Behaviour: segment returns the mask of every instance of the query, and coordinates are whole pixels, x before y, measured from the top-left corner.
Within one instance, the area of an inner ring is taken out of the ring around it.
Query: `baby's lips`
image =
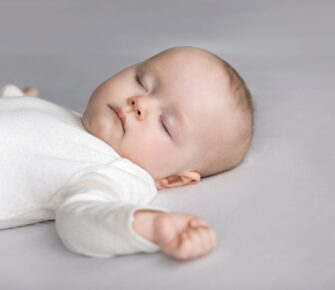
[[[122,124],[124,132],[125,132],[126,119],[126,115],[123,113],[122,109],[117,107],[111,106],[109,106],[116,114],[120,120]]]

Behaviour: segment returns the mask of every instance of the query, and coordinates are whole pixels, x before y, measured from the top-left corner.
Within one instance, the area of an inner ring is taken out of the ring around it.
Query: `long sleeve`
[[[161,250],[158,245],[150,242],[139,235],[132,229],[133,216],[136,210],[141,209],[157,210],[167,212],[165,209],[148,205],[157,192],[152,178],[149,174],[126,159],[120,158],[109,164],[103,166],[91,168],[79,172],[58,192],[53,200],[53,205],[55,213],[55,223],[58,234],[66,248],[75,253],[95,257],[108,257],[139,252],[155,252]]]

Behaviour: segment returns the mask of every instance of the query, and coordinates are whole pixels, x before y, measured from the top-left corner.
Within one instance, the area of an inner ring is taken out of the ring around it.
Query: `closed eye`
[[[168,135],[172,138],[172,137],[169,132],[164,123],[162,119],[162,117],[160,118],[161,120],[161,124],[164,129]]]
[[[139,85],[143,88],[144,88],[145,91],[147,91],[146,87],[145,87],[141,81],[141,80],[137,74],[136,76],[136,80]]]
[[[136,75],[135,79],[136,77],[136,82],[140,85],[142,86],[141,82],[138,75]]]

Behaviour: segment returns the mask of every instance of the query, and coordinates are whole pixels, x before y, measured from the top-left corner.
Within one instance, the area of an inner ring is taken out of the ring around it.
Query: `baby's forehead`
[[[167,98],[173,103],[180,103],[186,110],[189,106],[195,109],[191,112],[194,114],[199,114],[200,112],[210,114],[214,112],[214,110],[221,106],[226,96],[229,92],[227,83],[223,75],[202,67],[198,64],[193,66],[189,65],[184,65],[182,61],[169,62],[164,59],[164,61],[146,62],[142,63],[139,70],[145,82],[148,81],[150,88],[150,83],[157,93],[163,98]]]
[[[160,72],[165,76],[170,75],[178,76],[178,77],[190,75],[193,77],[204,78],[225,78],[225,71],[222,65],[222,63],[217,57],[206,52],[196,50],[195,53],[192,49],[190,52],[187,48],[186,50],[181,49],[181,50],[174,51],[170,52],[170,51],[157,55],[143,62],[148,67]]]
[[[217,62],[213,62],[213,60],[204,59],[204,60],[199,57],[190,56],[188,57],[183,57],[183,55],[169,55],[165,56],[160,56],[156,58],[150,59],[140,63],[139,70],[150,75],[155,81],[156,85],[163,89],[169,94],[174,94],[180,96],[189,95],[193,98],[202,98],[206,101],[209,95],[221,94],[229,88],[229,80],[225,72]]]
[[[218,126],[217,118],[222,119],[222,116],[227,116],[230,110],[231,105],[229,102],[229,90],[228,79],[222,70],[217,61],[209,57],[202,53],[195,55],[193,54],[177,53],[175,54],[163,54],[149,59],[140,64],[140,70],[144,72],[144,76],[149,74],[148,80],[151,81],[150,74],[154,80],[157,93],[164,99],[168,100],[169,106],[184,115],[190,130],[197,132],[192,134],[195,138],[195,142],[202,138],[211,131],[221,130]]]

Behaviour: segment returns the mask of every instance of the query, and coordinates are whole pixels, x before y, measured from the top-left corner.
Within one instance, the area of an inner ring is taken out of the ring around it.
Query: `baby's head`
[[[231,66],[217,56],[203,49],[192,47],[175,47],[166,50],[146,60],[125,69],[100,84],[92,94],[82,118],[82,123],[88,132],[112,146],[119,155],[130,160],[144,169],[154,178],[158,189],[197,183],[201,178],[223,172],[233,168],[240,164],[250,148],[253,135],[253,107],[250,94],[243,80]],[[126,120],[123,125],[117,114]]]

